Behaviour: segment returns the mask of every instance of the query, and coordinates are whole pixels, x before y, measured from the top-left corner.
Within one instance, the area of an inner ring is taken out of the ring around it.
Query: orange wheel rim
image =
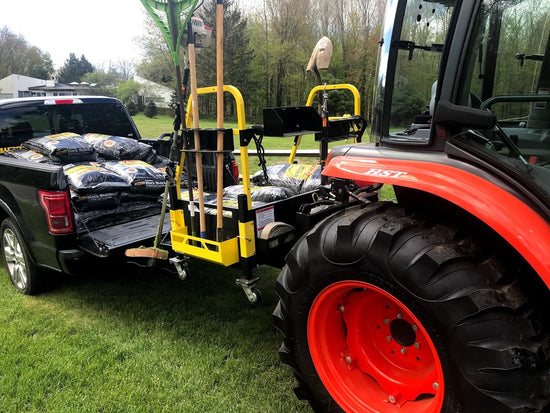
[[[315,299],[308,318],[308,340],[311,357],[322,382],[335,401],[347,412],[411,412],[434,413],[441,411],[444,397],[444,384],[442,366],[436,349],[425,328],[411,311],[400,301],[392,295],[378,287],[361,281],[341,281],[328,286]]]

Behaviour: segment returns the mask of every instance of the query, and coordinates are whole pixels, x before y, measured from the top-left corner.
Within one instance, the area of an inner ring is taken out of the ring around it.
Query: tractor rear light
[[[40,203],[45,212],[50,233],[55,234],[63,234],[72,233],[74,229],[73,220],[71,214],[68,196],[67,192],[55,192],[39,191],[39,197]]]

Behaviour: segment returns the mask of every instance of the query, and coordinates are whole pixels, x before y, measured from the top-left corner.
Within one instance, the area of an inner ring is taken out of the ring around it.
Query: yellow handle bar
[[[316,94],[325,90],[343,90],[347,90],[351,91],[354,97],[354,115],[359,116],[361,113],[361,104],[360,95],[358,89],[354,86],[350,84],[336,84],[332,85],[320,85],[315,87],[311,90],[306,103],[306,106],[311,106],[314,98]],[[288,163],[291,164],[294,162],[294,159],[301,141],[302,136],[298,136],[295,140],[295,143],[292,148],[291,153],[288,159]]]

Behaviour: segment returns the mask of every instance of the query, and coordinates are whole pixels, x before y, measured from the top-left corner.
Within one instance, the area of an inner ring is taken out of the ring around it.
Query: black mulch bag
[[[159,196],[159,193],[149,193],[127,192],[123,192],[119,195],[121,195],[121,202],[124,203],[132,202],[136,202],[140,201],[145,202],[159,203],[162,199],[161,200],[162,192]]]
[[[149,164],[153,164],[156,162],[157,158],[157,154],[155,150],[151,145],[141,142],[138,143],[139,150],[138,155],[136,159],[142,160],[143,161]]]
[[[137,159],[140,152],[139,144],[137,140],[130,138],[92,133],[89,133],[82,136],[97,152],[100,156],[108,160],[131,159]]]
[[[166,172],[166,169],[169,163],[170,162],[168,158],[160,155],[156,155],[156,157],[155,162],[151,163],[149,163],[159,170],[164,173]]]
[[[88,162],[84,163],[64,165],[63,169],[66,176],[72,189],[79,194],[105,193],[114,192],[119,192],[129,190],[129,186],[125,178],[112,171],[105,168],[98,163],[94,162]]]
[[[254,201],[264,202],[266,203],[288,198],[294,195],[292,191],[284,187],[266,186],[262,187],[254,186],[251,189],[251,200]],[[244,189],[242,185],[234,185],[224,188],[224,199],[237,198],[239,194],[244,194]]]
[[[125,178],[127,182],[131,187],[133,191],[140,192],[148,192],[159,193],[164,190],[166,180],[165,178],[165,174],[160,171],[151,165],[139,160],[130,160],[126,161],[109,161],[104,164],[105,168],[110,170]]]
[[[54,162],[67,163],[86,161],[96,161],[97,154],[92,146],[79,135],[68,132],[66,133],[54,134],[28,140],[22,144],[23,148],[35,151],[42,154],[50,157]]]
[[[71,191],[71,200],[77,211],[89,211],[115,208],[119,206],[121,201],[121,194],[112,192],[108,193],[102,193],[80,194],[72,190]]]
[[[42,154],[31,150],[25,149],[11,149],[3,152],[4,155],[12,158],[30,161],[38,163],[49,163],[51,159],[47,156]]]
[[[282,164],[269,166],[267,170],[268,181],[266,181],[262,170],[255,173],[251,179],[254,184],[262,186],[267,185],[273,185],[279,187],[284,187],[297,194],[315,190],[321,185],[321,169],[319,165]]]

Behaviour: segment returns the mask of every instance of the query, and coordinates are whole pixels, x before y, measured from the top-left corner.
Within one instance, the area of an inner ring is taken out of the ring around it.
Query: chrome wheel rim
[[[27,269],[24,255],[22,247],[18,240],[16,235],[12,229],[8,228],[3,232],[3,247],[4,255],[8,272],[13,283],[19,290],[23,290],[27,287],[28,279]]]

